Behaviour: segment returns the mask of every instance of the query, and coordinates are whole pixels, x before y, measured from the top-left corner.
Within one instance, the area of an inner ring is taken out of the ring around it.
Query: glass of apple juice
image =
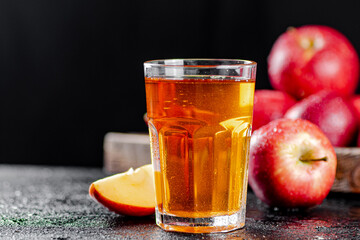
[[[256,70],[257,65],[254,61],[229,59],[170,59],[148,61],[144,63],[146,97],[148,120],[156,194],[156,223],[165,230],[170,231],[198,233],[225,232],[241,228],[245,225],[245,218],[248,172],[248,159],[252,120]]]

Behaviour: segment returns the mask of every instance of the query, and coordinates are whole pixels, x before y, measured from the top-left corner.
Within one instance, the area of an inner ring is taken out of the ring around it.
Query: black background
[[[0,163],[27,163],[57,165],[79,165],[102,166],[102,146],[104,134],[111,131],[124,132],[146,132],[147,128],[143,121],[143,115],[146,111],[142,62],[146,60],[165,58],[239,58],[255,60],[258,64],[256,89],[271,88],[267,75],[267,66],[266,59],[276,38],[290,26],[299,26],[309,24],[320,24],[334,27],[348,37],[358,52],[360,51],[360,1],[288,1],[194,0],[190,1],[140,0],[127,1],[33,0],[0,0]]]

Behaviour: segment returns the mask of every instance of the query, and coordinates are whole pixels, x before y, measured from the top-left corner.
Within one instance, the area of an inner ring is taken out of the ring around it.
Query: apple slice
[[[153,169],[151,164],[148,164],[134,170],[131,168],[126,172],[113,175],[94,182],[90,185],[89,192],[90,196],[109,209],[119,214],[133,216],[144,216],[153,214],[155,210],[155,196],[153,174]]]

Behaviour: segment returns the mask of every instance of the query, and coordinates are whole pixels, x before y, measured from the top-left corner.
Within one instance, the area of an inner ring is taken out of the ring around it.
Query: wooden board
[[[125,171],[132,167],[135,168],[151,163],[151,159],[149,137],[147,134],[137,134],[115,133],[107,133],[104,139],[104,169],[109,173],[116,173]],[[335,148],[338,160],[336,178],[331,191],[338,192],[360,193],[360,148]]]
[[[360,148],[354,148],[334,148],[337,155],[337,169],[335,181],[332,188],[332,191],[341,192],[345,192],[360,193]]]
[[[150,145],[149,134],[136,134],[120,133],[110,132],[105,135],[104,142],[104,168],[106,172],[111,173],[117,173],[126,171],[130,168],[134,168],[134,169],[143,165],[151,163]]]

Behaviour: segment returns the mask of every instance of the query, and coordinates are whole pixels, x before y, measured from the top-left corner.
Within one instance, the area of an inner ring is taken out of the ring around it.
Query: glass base
[[[209,217],[205,218],[195,218],[175,217],[177,216],[163,214],[156,210],[156,224],[166,231],[170,231],[192,233],[206,233],[227,232],[239,229],[245,226],[245,208],[243,210],[231,215]]]

